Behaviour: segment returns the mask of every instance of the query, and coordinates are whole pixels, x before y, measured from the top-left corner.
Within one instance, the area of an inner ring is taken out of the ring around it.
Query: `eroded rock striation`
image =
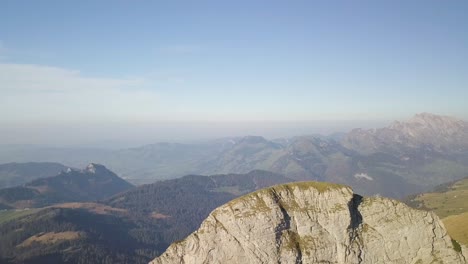
[[[400,202],[380,197],[362,197],[356,194],[347,186],[316,182],[300,182],[273,186],[238,198],[214,210],[195,232],[182,241],[174,243],[162,255],[151,262],[155,264],[174,263],[363,263],[467,263],[463,254],[464,248],[460,248],[448,235],[440,220],[434,213],[412,209]]]

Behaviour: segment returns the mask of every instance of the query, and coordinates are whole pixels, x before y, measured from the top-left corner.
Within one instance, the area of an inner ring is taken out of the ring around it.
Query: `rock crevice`
[[[352,199],[348,202],[348,207],[350,218],[350,223],[348,227],[349,241],[349,246],[347,249],[347,258],[353,255],[357,255],[358,263],[362,263],[362,241],[361,232],[362,216],[359,210],[359,206],[361,202],[363,197],[354,193]]]

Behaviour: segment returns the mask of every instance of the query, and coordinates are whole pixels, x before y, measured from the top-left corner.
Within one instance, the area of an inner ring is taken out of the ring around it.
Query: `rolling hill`
[[[146,263],[163,252],[171,243],[183,238],[195,230],[207,215],[215,208],[240,195],[268,186],[291,181],[283,176],[263,171],[253,171],[242,175],[235,174],[207,176],[190,175],[177,179],[162,181],[134,188],[99,203],[64,203],[36,209],[0,211],[0,254],[6,263]]]
[[[257,170],[244,174],[231,174],[207,176],[191,175],[176,179],[162,181],[151,184],[141,186],[103,201],[106,205],[127,210],[134,216],[138,216],[142,218],[149,218],[160,219],[164,221],[166,225],[165,230],[160,230],[162,236],[171,241],[181,239],[195,230],[204,218],[216,207],[240,195],[269,186],[281,183],[289,182],[293,180],[271,172]]]
[[[126,211],[109,209],[99,204],[87,204],[83,206],[65,204],[46,208],[17,211],[0,212],[0,233],[2,237],[0,241],[0,263],[126,263],[145,263],[149,257],[155,254],[153,248],[157,248],[158,240],[152,237],[151,228],[147,228],[144,234],[150,238],[145,239],[140,232],[141,225],[125,217]]]

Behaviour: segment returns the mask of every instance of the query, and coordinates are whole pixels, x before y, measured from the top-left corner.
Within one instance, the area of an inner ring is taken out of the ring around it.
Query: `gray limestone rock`
[[[174,243],[162,255],[151,262],[152,264],[231,263],[374,263],[465,263],[466,248],[462,247],[462,253],[456,250],[442,223],[435,214],[410,208],[402,203],[385,198],[375,197],[362,197],[353,193],[349,187],[334,184],[315,182],[300,182],[270,187],[238,198],[214,210],[201,225],[199,229],[182,241]]]

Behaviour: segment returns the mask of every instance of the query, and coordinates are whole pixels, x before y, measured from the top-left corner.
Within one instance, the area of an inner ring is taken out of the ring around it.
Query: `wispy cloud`
[[[31,64],[16,64],[0,63],[0,111],[0,120],[61,120],[69,118],[76,119],[93,119],[97,120],[108,119],[114,120],[125,119],[150,119],[159,114],[159,95],[152,89],[147,88],[152,85],[150,80],[143,78],[120,78],[88,77],[75,70]]]
[[[143,85],[145,80],[141,78],[126,79],[95,77],[87,77],[82,75],[79,71],[47,66],[28,64],[16,64],[2,63],[0,67],[0,91],[33,92],[56,91],[56,92],[93,90],[91,91],[111,89],[125,89],[136,88]]]

